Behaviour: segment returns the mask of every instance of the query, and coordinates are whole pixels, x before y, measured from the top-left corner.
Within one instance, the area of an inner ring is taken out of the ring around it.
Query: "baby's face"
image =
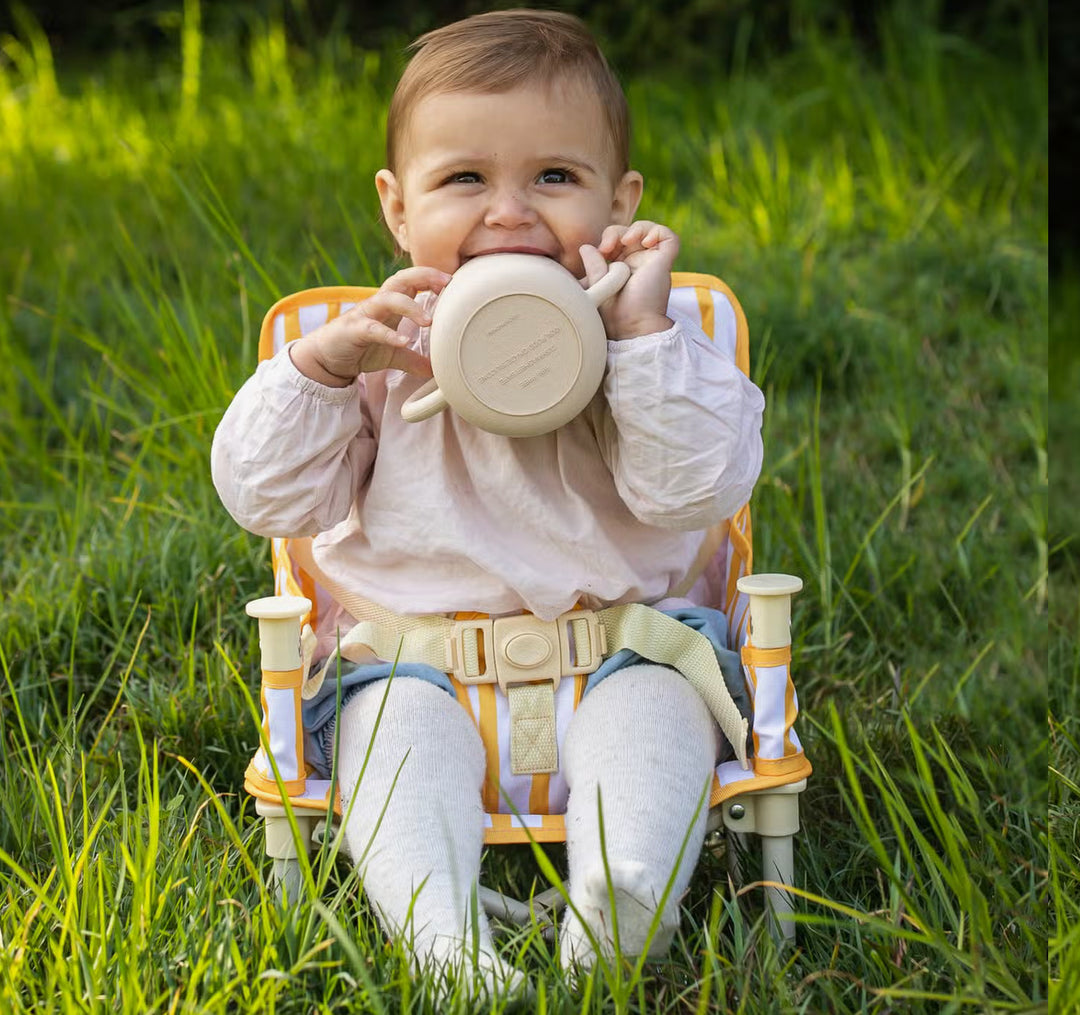
[[[642,190],[639,173],[619,174],[598,100],[578,84],[546,89],[530,83],[505,93],[435,93],[422,98],[412,111],[400,148],[399,173],[379,172],[377,184],[389,227],[414,264],[452,273],[471,257],[493,252],[525,252],[551,257],[580,278],[584,273],[578,247],[597,243],[606,225],[630,223]]]

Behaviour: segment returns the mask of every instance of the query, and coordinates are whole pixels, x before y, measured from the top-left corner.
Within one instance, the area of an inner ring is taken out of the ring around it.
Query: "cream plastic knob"
[[[312,604],[307,598],[290,596],[271,596],[252,601],[246,604],[246,613],[259,621],[260,648],[262,669],[274,672],[282,672],[296,669],[301,666],[301,618],[310,612]]]
[[[790,644],[790,607],[791,597],[802,589],[803,583],[799,577],[783,574],[757,574],[741,577],[737,583],[738,590],[750,598],[751,636],[754,647],[763,649],[780,648]]]

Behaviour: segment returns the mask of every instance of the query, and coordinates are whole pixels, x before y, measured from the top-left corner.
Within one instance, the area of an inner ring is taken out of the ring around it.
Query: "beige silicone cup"
[[[456,272],[437,302],[431,327],[430,354],[434,377],[405,400],[401,410],[404,420],[417,423],[449,407],[472,424],[490,432],[515,437],[540,435],[561,427],[584,409],[601,383],[606,361],[606,334],[597,308],[624,285],[631,271],[623,262],[612,263],[607,274],[587,290],[559,263],[533,254],[490,254],[469,261]]]

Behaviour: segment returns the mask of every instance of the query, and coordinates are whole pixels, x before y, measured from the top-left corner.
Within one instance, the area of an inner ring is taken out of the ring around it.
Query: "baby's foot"
[[[603,956],[610,957],[615,953],[615,929],[617,924],[620,953],[627,958],[637,956],[648,950],[649,957],[662,957],[669,949],[678,925],[674,907],[670,903],[651,937],[658,900],[664,889],[656,891],[651,883],[645,865],[632,861],[610,862],[611,891],[609,895],[607,876],[602,866],[593,869],[571,886],[570,897],[578,913],[568,907],[560,938],[560,964],[567,969],[575,964],[586,970],[595,964],[596,950],[581,920],[586,922]],[[615,919],[612,918],[611,898],[615,903]]]
[[[438,1010],[447,1010],[454,1000],[465,1004],[467,1010],[479,1003],[487,1004],[494,1000],[512,1001],[528,999],[531,995],[531,986],[525,974],[506,963],[497,953],[483,948],[474,951],[457,940],[436,943],[429,952],[424,965],[435,978]]]

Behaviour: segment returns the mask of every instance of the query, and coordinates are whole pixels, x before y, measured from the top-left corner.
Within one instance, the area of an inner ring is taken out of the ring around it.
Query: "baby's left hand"
[[[613,225],[604,229],[599,246],[583,245],[580,249],[588,286],[592,285],[607,272],[607,262],[622,260],[631,268],[631,277],[619,293],[604,304],[600,311],[610,340],[620,340],[650,334],[670,328],[672,323],[666,312],[670,291],[670,272],[679,250],[679,237],[666,226],[648,221],[637,221],[628,226]]]

